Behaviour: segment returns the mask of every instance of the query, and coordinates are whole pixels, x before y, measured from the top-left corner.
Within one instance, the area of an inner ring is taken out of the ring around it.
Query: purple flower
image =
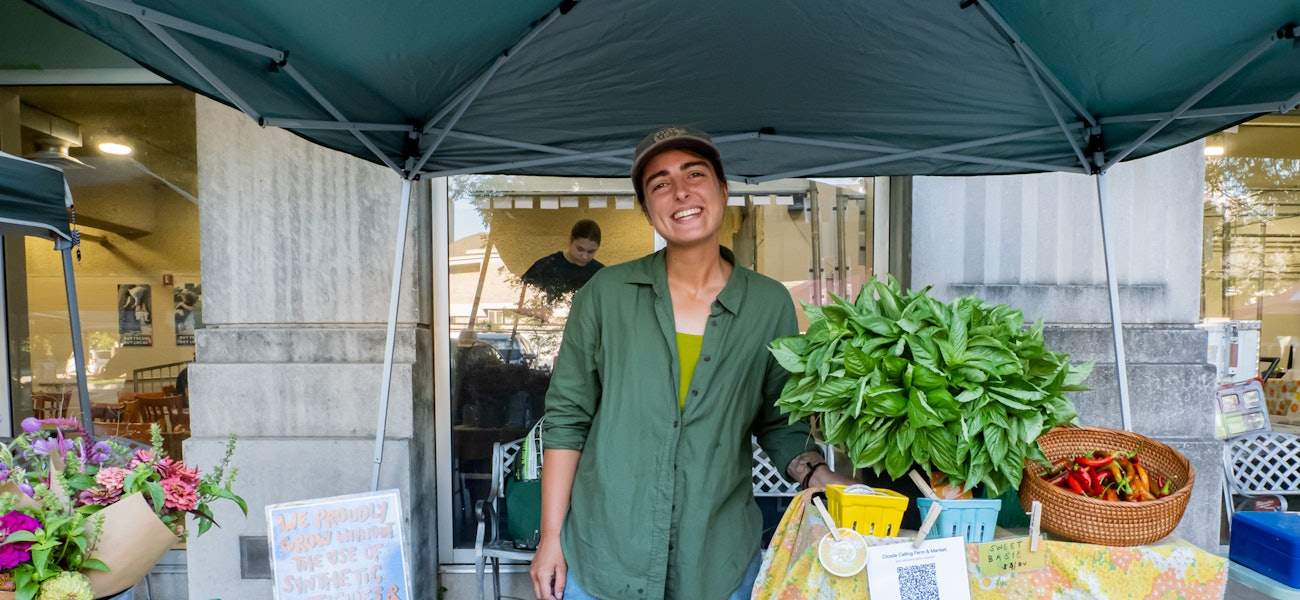
[[[7,539],[10,534],[20,531],[34,531],[40,527],[39,521],[27,514],[17,511],[10,511],[0,518],[0,540]],[[29,551],[34,542],[15,542],[8,544],[0,544],[0,568],[10,569],[32,558]]]
[[[74,444],[73,440],[65,439],[61,434],[56,438],[39,439],[32,441],[31,445],[36,454],[41,455],[48,455],[57,452],[60,456],[72,449]]]
[[[112,450],[110,446],[105,442],[98,442],[94,444],[85,460],[92,464],[98,464],[102,463],[110,458]]]
[[[34,497],[34,491],[33,487],[29,484],[24,482],[18,484],[18,488],[25,494],[30,497]]]
[[[21,423],[23,429],[26,433],[31,434],[40,431],[41,427],[41,422],[32,416],[24,419]]]

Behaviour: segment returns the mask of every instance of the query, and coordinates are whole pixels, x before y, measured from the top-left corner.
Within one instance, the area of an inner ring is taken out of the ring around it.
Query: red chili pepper
[[[1129,458],[1129,462],[1134,465],[1138,465],[1140,461],[1138,456],[1135,454]]]
[[[1079,473],[1080,484],[1082,488],[1090,493],[1091,493],[1094,488],[1094,472],[1089,468],[1084,467],[1076,472]]]
[[[1081,457],[1074,458],[1074,462],[1079,465],[1089,467],[1104,467],[1114,460],[1114,456],[1104,456],[1099,458]]]
[[[1084,490],[1079,480],[1078,471],[1071,471],[1067,480],[1069,488],[1075,493],[1081,495],[1085,495]]]
[[[1065,482],[1068,478],[1069,474],[1069,470],[1063,470],[1046,480],[1051,484],[1060,486],[1065,484]]]

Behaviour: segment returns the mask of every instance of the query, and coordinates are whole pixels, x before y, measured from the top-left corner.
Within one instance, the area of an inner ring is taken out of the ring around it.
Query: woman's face
[[[652,158],[643,170],[644,210],[650,225],[672,246],[688,246],[711,240],[716,242],[728,193],[726,183],[718,178],[709,161],[699,155],[683,150],[675,149],[666,151]]]
[[[576,238],[571,240],[564,253],[565,257],[569,262],[578,266],[585,266],[593,260],[600,244],[585,238]]]

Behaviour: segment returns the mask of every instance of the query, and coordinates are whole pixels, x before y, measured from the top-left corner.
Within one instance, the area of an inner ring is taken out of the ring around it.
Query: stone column
[[[1073,362],[1096,361],[1088,392],[1072,394],[1084,425],[1122,428],[1095,178],[1081,175],[1042,174],[1038,175],[964,178],[915,178],[913,202],[911,287],[934,286],[933,295],[946,300],[972,293],[992,303],[1006,303],[1023,310],[1027,321],[1044,318],[1048,348],[1070,353]],[[1111,238],[1117,262],[1133,431],[1159,439],[1188,456],[1197,474],[1191,503],[1176,533],[1203,548],[1218,549],[1221,443],[1213,437],[1215,370],[1207,363],[1206,332],[1193,327],[1199,318],[1204,167],[1200,144],[1192,144],[1115,167],[1106,177]]]
[[[265,505],[370,491],[401,181],[395,173],[354,157],[320,147],[281,130],[262,129],[239,112],[201,97],[196,100],[204,329],[197,330],[197,361],[190,370],[193,436],[185,445],[185,460],[206,469],[222,455],[228,433],[239,435],[234,465],[240,468],[235,490],[249,502],[249,517],[226,505],[215,514],[221,527],[188,544],[189,596],[195,598],[271,599],[271,579],[240,579],[241,536],[266,537]],[[429,328],[429,186],[417,182],[406,248],[380,488],[401,491],[413,598],[433,598],[436,580],[431,343]]]

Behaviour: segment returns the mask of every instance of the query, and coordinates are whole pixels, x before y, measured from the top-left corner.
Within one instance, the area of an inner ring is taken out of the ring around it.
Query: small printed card
[[[1030,537],[1011,538],[978,544],[979,568],[981,575],[990,576],[1016,572],[1023,572],[1043,569],[1046,565],[1046,545],[1040,537],[1037,551],[1030,552]]]
[[[971,600],[967,571],[964,539],[960,537],[948,538],[928,539],[917,549],[910,543],[871,547],[868,551],[868,562],[867,566],[869,593],[872,600]]]

